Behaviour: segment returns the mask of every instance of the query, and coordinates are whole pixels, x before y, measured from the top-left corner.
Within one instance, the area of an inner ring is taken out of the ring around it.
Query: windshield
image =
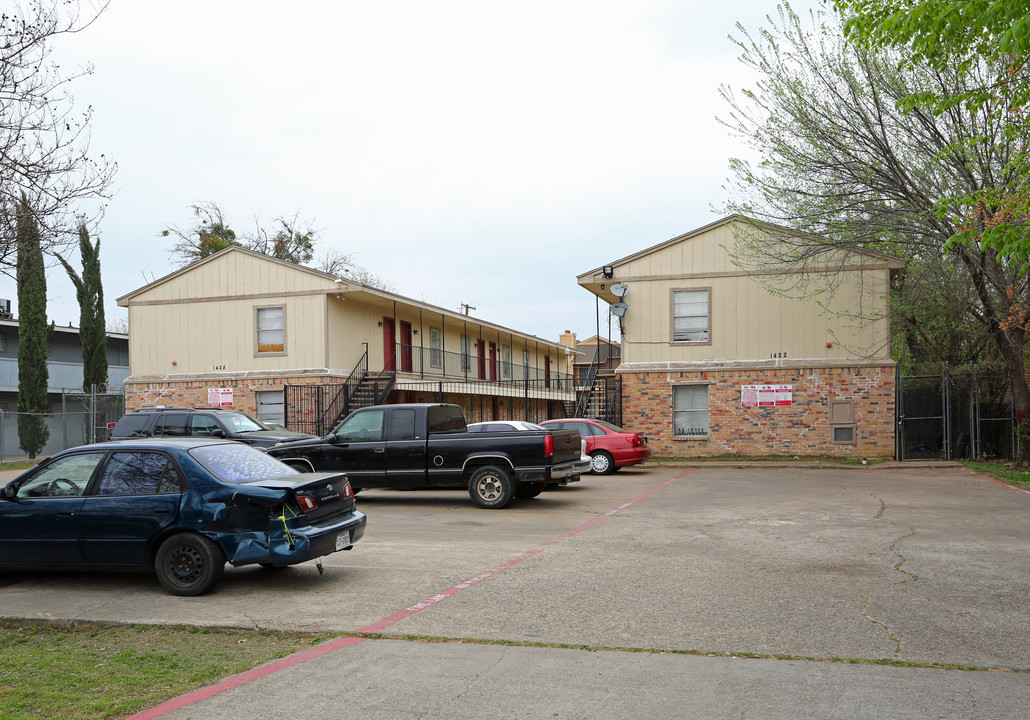
[[[218,478],[229,483],[244,483],[263,479],[276,478],[298,473],[299,472],[261,451],[248,445],[236,442],[213,445],[207,445],[190,450],[190,454]]]
[[[219,413],[218,417],[229,430],[235,433],[242,433],[255,431],[268,430],[266,426],[258,420],[242,412],[232,412],[230,413]]]

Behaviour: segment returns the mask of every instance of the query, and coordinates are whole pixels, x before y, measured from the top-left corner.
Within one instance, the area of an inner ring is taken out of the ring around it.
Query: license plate
[[[335,549],[338,551],[352,546],[350,539],[350,532],[346,531],[337,536],[336,540]]]

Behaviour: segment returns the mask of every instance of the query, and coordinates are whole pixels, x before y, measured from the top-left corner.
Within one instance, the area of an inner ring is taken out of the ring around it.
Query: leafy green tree
[[[18,359],[19,388],[17,401],[19,446],[32,458],[45,447],[50,435],[43,416],[48,411],[48,391],[47,346],[49,333],[46,321],[46,281],[39,225],[26,197],[23,194],[17,221],[17,270],[19,329]]]
[[[726,123],[746,141],[756,159],[733,159],[729,210],[794,229],[765,241],[755,232],[739,239],[738,263],[791,268],[784,277],[802,277],[811,272],[830,272],[855,250],[883,252],[909,261],[915,269],[941,259],[958,267],[952,278],[966,285],[949,308],[958,325],[975,324],[1004,366],[1020,422],[1030,416],[1030,395],[1023,367],[1030,313],[1030,288],[1023,264],[978,234],[961,243],[952,242],[969,219],[969,195],[1016,194],[1028,180],[1013,160],[1030,143],[1030,130],[987,105],[959,104],[944,111],[904,102],[926,90],[952,90],[959,95],[989,82],[998,69],[988,62],[977,63],[962,72],[908,62],[903,52],[856,45],[845,40],[840,24],[817,14],[810,29],[784,4],[778,25],[738,40],[742,62],[759,76],[757,84],[737,97],[729,88],[722,91],[733,112]],[[932,337],[939,321],[925,313],[932,303],[913,303],[909,309],[925,337]]]
[[[99,393],[106,392],[108,377],[106,323],[100,265],[100,240],[92,243],[85,223],[79,225],[80,253],[83,271],[81,276],[69,262],[59,254],[56,254],[76,289],[76,295],[80,310],[80,336],[84,371],[83,390],[87,393],[94,389]]]
[[[961,106],[974,111],[987,110],[1004,122],[1008,140],[1017,142],[1026,135],[1030,120],[1030,10],[1024,0],[833,0],[833,6],[844,16],[847,37],[864,47],[900,49],[900,59],[909,67],[930,67],[943,75],[963,77],[963,87],[952,85],[922,86],[898,101],[903,107],[922,106],[941,115]],[[952,196],[942,199],[936,208],[943,217],[957,226],[952,242],[995,248],[1000,255],[1026,265],[1030,262],[1030,157],[1025,144],[1009,156],[1006,172],[1019,178],[1019,182],[990,188],[955,188]],[[956,152],[968,152],[978,143],[977,137],[951,137]]]

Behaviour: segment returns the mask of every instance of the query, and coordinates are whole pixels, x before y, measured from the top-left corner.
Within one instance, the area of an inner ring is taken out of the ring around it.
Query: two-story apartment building
[[[895,364],[890,357],[888,299],[891,272],[904,266],[901,260],[857,252],[832,266],[805,268],[808,292],[803,298],[776,289],[795,285],[788,274],[800,271],[779,267],[742,269],[733,263],[734,229],[746,225],[752,233],[757,225],[733,215],[578,276],[579,284],[612,305],[613,311],[621,315],[621,362],[623,426],[647,433],[655,456],[678,457],[737,455],[817,455],[882,457],[894,454]]]
[[[470,419],[517,418],[534,420],[561,415],[576,396],[564,368],[567,349],[557,343],[379,289],[362,285],[234,246],[166,276],[118,299],[129,315],[131,376],[124,381],[128,409],[146,405],[231,406],[294,429],[322,434],[332,427],[337,418],[360,403],[395,401],[442,401],[460,403]]]
[[[42,454],[48,454],[91,440],[102,427],[94,428],[92,435],[87,422],[90,400],[83,389],[83,371],[82,346],[78,328],[55,326],[49,340],[47,361],[48,379],[48,400],[51,416],[45,418],[51,435]],[[20,455],[15,413],[17,413],[19,324],[17,318],[0,318],[0,458]],[[128,335],[108,332],[107,337],[108,393],[113,396],[121,393],[123,380],[129,375]],[[92,409],[101,414],[93,419],[99,426],[121,415],[121,404],[117,397],[110,397],[110,402],[98,402]]]

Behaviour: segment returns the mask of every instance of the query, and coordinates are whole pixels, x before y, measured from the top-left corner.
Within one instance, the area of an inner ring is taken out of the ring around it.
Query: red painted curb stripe
[[[360,637],[343,637],[239,674],[208,687],[181,696],[131,716],[125,720],[151,720],[217,695],[228,690],[268,676],[277,672],[315,659],[367,640]],[[484,572],[390,616],[357,631],[364,634],[377,633],[465,589],[515,566],[543,552],[548,548],[582,532],[603,520],[647,498],[694,470],[688,470],[641,495],[585,523],[538,548],[529,551],[493,569]]]
[[[1017,491],[1023,493],[1030,494],[1030,490],[1027,490],[981,474],[966,468],[961,468],[966,472],[975,476]]]

